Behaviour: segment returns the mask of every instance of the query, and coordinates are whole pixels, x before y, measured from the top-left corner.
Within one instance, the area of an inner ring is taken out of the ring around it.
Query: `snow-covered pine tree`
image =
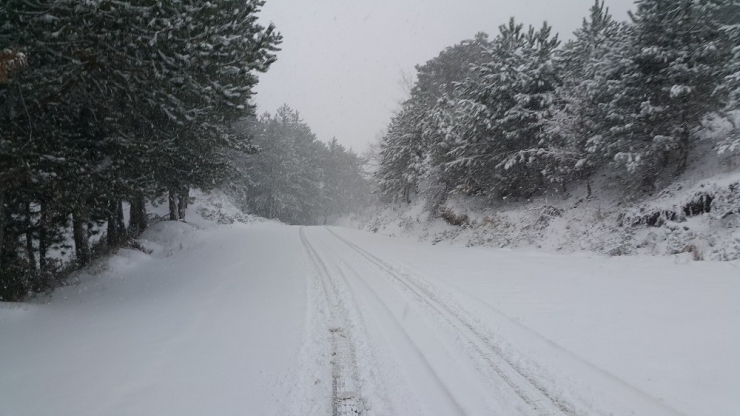
[[[500,33],[487,53],[489,62],[475,67],[475,77],[469,77],[458,88],[458,99],[453,108],[454,112],[445,129],[449,160],[444,169],[453,173],[460,180],[456,185],[458,191],[468,195],[484,195],[488,197],[529,196],[541,189],[546,181],[543,169],[552,152],[544,131],[545,122],[551,115],[555,100],[554,93],[561,81],[552,57],[559,44],[558,36],[552,37],[550,26],[545,23],[539,31],[531,27],[527,31],[512,19],[509,24],[500,26]]]
[[[725,83],[723,87],[723,91],[727,97],[726,111],[740,111],[740,1],[736,0],[719,11],[724,26],[723,28],[732,46],[731,56],[727,63]],[[723,140],[718,145],[718,150],[720,154],[727,152],[740,152],[740,126],[736,126],[735,130],[730,136]]]
[[[424,155],[424,146],[421,127],[423,122],[424,108],[415,100],[411,99],[404,103],[400,112],[391,120],[386,133],[381,140],[380,149],[381,162],[376,175],[381,192],[392,200],[410,202],[410,195],[415,192],[418,181],[420,163]]]
[[[421,128],[424,145],[424,157],[419,160],[419,191],[427,200],[427,208],[436,215],[438,209],[446,200],[458,181],[453,172],[443,168],[450,159],[445,140],[447,136],[446,123],[449,119],[449,105],[458,98],[457,86],[466,80],[475,77],[474,67],[487,61],[486,51],[492,47],[487,33],[478,32],[473,39],[465,40],[451,47],[446,48],[440,55],[418,68],[418,80],[414,92],[423,99],[425,112]]]
[[[618,56],[615,52],[620,50],[626,41],[626,31],[624,25],[613,20],[603,0],[595,0],[588,18],[584,19],[581,27],[575,31],[573,40],[567,42],[556,58],[563,71],[563,83],[557,90],[557,108],[548,126],[548,132],[552,140],[559,142],[562,157],[558,166],[562,170],[559,179],[563,181],[574,179],[588,179],[592,172],[608,162],[602,152],[593,151],[591,143],[600,141],[603,133],[610,128],[604,104],[609,100],[608,84],[618,79],[619,72],[614,70],[620,66],[615,60]],[[589,196],[591,190],[589,181]]]
[[[644,189],[654,189],[659,176],[662,172],[679,173],[685,169],[692,146],[692,134],[706,115],[721,108],[722,100],[716,93],[723,78],[730,50],[728,40],[717,18],[718,9],[728,4],[728,0],[637,0],[637,11],[632,15],[629,42],[622,52],[620,80],[611,87],[612,100],[608,105],[608,120],[614,124],[600,147],[607,150],[605,155],[627,169]]]
[[[157,161],[160,175],[170,193],[170,201],[181,207],[187,200],[187,189],[191,186],[210,188],[227,173],[229,165],[221,155],[227,150],[245,151],[249,144],[240,141],[243,136],[233,134],[231,127],[238,119],[252,115],[253,109],[249,101],[257,78],[254,72],[264,72],[275,59],[275,52],[281,39],[272,26],[264,27],[257,23],[257,13],[265,2],[261,0],[240,1],[234,0],[205,1],[204,0],[151,2],[151,11],[142,17],[139,24],[147,29],[145,34],[138,34],[137,41],[147,46],[138,54],[141,60],[150,62],[153,72],[151,81],[157,83],[156,93],[149,97],[149,102],[160,112],[159,123],[165,125],[164,134],[167,143]],[[172,216],[179,217],[178,209],[171,207]]]
[[[423,177],[426,182],[437,182],[438,165],[445,155],[437,154],[436,150],[443,137],[439,134],[432,116],[438,101],[444,97],[452,97],[455,93],[455,85],[470,76],[471,65],[482,63],[483,52],[490,44],[487,34],[479,33],[473,39],[463,41],[442,51],[438,56],[416,67],[417,79],[410,91],[410,98],[403,103],[399,112],[391,121],[386,135],[381,142],[381,162],[377,175],[381,191],[389,198],[409,202],[411,194],[418,191],[419,182]],[[435,186],[427,184],[427,188]]]
[[[156,196],[174,184],[181,189],[190,185],[212,186],[227,170],[222,151],[246,146],[229,131],[233,120],[253,113],[248,101],[256,79],[255,72],[264,71],[274,60],[280,37],[272,27],[264,28],[255,21],[262,1],[165,1],[143,0],[117,1],[40,0],[31,2],[10,0],[0,3],[0,49],[15,57],[12,61],[4,58],[0,88],[0,173],[2,177],[0,214],[3,231],[0,245],[4,290],[0,296],[23,297],[29,287],[36,290],[47,265],[46,251],[71,222],[78,262],[83,265],[91,257],[88,239],[95,223],[108,225],[108,241],[112,244],[124,237],[121,201],[131,201],[133,227],[139,231],[145,226],[144,198]],[[8,284],[5,272],[15,267],[26,280]],[[41,274],[28,279],[34,269]]]

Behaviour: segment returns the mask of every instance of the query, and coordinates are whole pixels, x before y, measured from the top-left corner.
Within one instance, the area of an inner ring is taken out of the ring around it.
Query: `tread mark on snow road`
[[[331,335],[332,395],[331,399],[332,405],[332,416],[349,416],[362,415],[364,410],[357,380],[357,371],[356,367],[354,349],[350,340],[349,328],[346,310],[342,304],[335,284],[331,278],[326,264],[323,262],[305,236],[303,228],[299,228],[299,235],[302,243],[317,272],[324,291],[332,323],[329,329]]]
[[[352,269],[350,265],[345,263],[355,274],[358,278],[358,282],[364,287],[383,308],[396,325],[416,354],[421,360],[425,368],[434,379],[442,392],[460,415],[465,415],[466,413],[437,373],[425,355],[414,342],[387,305],[378,294],[357,272]],[[351,286],[347,277],[340,267],[339,273],[351,291]]]
[[[551,415],[573,414],[565,403],[558,399],[553,397],[533,380],[522,372],[519,368],[506,357],[499,347],[489,341],[482,331],[467,321],[446,304],[439,300],[437,296],[429,290],[414,282],[409,278],[401,275],[395,268],[379,258],[337,234],[327,227],[327,231],[346,245],[388,274],[414,294],[461,334],[467,338],[483,360],[494,370],[531,409],[544,416]]]

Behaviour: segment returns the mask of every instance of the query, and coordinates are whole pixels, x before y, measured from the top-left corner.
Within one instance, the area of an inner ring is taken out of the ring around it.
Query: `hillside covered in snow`
[[[637,1],[628,22],[615,20],[606,2],[597,0],[571,37],[562,41],[547,22],[537,27],[511,19],[492,36],[482,33],[444,49],[435,57],[417,67],[405,100],[400,105],[373,152],[375,189],[380,203],[359,222],[360,228],[387,235],[404,235],[438,244],[447,241],[469,246],[526,247],[565,252],[589,251],[612,256],[632,254],[682,255],[697,260],[734,260],[740,258],[740,52],[740,6],[731,2],[675,2]]]
[[[427,200],[417,199],[410,203],[380,204],[364,216],[356,216],[351,223],[362,229],[389,236],[401,236],[439,244],[509,248],[533,248],[553,252],[569,252],[588,251],[610,256],[635,255],[675,255],[695,260],[711,260],[728,261],[740,259],[740,172],[728,172],[703,179],[679,180],[652,196],[647,195],[637,200],[616,192],[586,197],[586,189],[578,189],[566,197],[559,195],[544,196],[520,203],[502,204],[492,207],[469,198],[449,200],[439,210],[436,216],[429,211]]]

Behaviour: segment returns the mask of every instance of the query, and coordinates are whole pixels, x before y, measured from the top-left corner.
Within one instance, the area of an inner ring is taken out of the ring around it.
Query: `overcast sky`
[[[261,14],[263,23],[273,22],[285,38],[277,60],[266,74],[261,74],[256,97],[259,112],[273,112],[284,103],[298,111],[320,140],[328,141],[335,136],[344,145],[360,153],[383,130],[405,93],[401,85],[402,74],[413,74],[415,64],[421,64],[438,55],[441,50],[483,31],[494,37],[498,27],[514,15],[518,22],[539,26],[546,19],[563,38],[569,38],[587,14],[594,0],[277,0],[267,0]],[[633,8],[633,0],[607,0],[606,3],[617,20],[627,20],[627,11]]]

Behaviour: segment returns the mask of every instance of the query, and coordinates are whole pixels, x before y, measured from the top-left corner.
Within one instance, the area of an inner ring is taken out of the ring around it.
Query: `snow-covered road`
[[[688,263],[671,258],[612,258],[428,245],[335,227],[291,227],[271,223],[219,226],[196,220],[197,227],[180,223],[158,223],[144,235],[152,255],[125,250],[74,286],[58,290],[48,303],[0,306],[0,415],[319,415],[736,415],[740,407],[740,303],[740,268],[730,263]]]
[[[335,374],[351,380],[352,389],[333,389],[334,413],[341,414],[344,407],[365,410],[369,401],[359,388],[367,384],[373,391],[383,391],[385,397],[379,397],[380,414],[464,415],[469,414],[517,414],[550,415],[567,413],[568,409],[542,389],[506,357],[474,319],[464,316],[460,309],[433,291],[424,280],[403,272],[331,230],[313,228],[308,233],[300,231],[304,244],[314,263],[317,277],[325,287],[331,287],[328,298],[330,315],[345,318],[332,326],[333,337],[347,339],[348,346],[333,344],[333,355],[347,356],[347,360],[337,360]],[[353,344],[366,345],[366,351],[360,351],[360,358]],[[347,348],[351,353],[345,355],[340,348]],[[386,350],[381,358],[375,351]],[[393,383],[388,380],[403,380],[403,383]],[[347,308],[355,309],[349,314]]]

